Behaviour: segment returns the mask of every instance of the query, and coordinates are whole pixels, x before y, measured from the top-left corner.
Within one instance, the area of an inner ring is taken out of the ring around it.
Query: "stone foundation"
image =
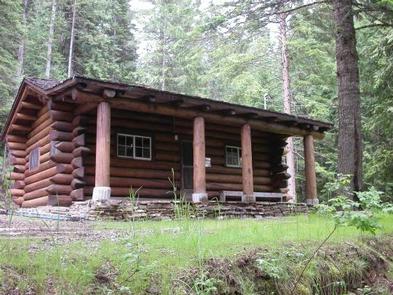
[[[276,217],[287,216],[302,213],[308,213],[309,209],[307,205],[302,203],[296,204],[288,203],[266,202],[251,203],[233,202],[229,201],[225,202],[191,203],[168,201],[145,201],[133,202],[122,200],[111,200],[105,203],[92,203],[88,213],[88,219],[123,220],[162,220],[178,218],[215,218],[219,219],[228,218],[254,218],[259,219],[267,217]]]

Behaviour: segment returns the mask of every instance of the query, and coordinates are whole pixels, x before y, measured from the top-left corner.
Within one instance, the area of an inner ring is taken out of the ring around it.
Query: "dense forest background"
[[[0,5],[0,126],[2,125],[13,101],[18,85],[25,75],[62,80],[73,75],[84,75],[97,78],[147,85],[162,89],[196,95],[279,111],[284,111],[282,63],[282,28],[284,21],[290,83],[290,109],[293,114],[308,116],[333,123],[335,127],[322,142],[317,142],[318,179],[321,199],[328,198],[333,191],[337,168],[338,105],[336,78],[335,25],[330,1],[284,1],[285,19],[261,7],[278,1],[260,1],[260,7],[257,1],[143,0],[1,0]],[[388,195],[393,196],[393,22],[393,3],[387,0],[354,2],[356,36],[359,59],[363,152],[363,174],[366,187],[374,186]],[[301,139],[295,139],[294,148],[296,162],[298,195],[303,196],[303,164]],[[296,2],[296,9],[291,5]]]

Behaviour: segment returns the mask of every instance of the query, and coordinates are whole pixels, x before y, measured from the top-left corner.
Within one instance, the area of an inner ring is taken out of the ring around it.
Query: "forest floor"
[[[296,279],[296,275],[317,246],[329,233],[333,227],[333,222],[322,217],[301,215],[277,219],[255,220],[187,220],[128,222],[80,221],[76,222],[47,220],[14,216],[0,215],[0,294],[220,294],[272,294],[260,292],[261,289],[278,294],[290,294],[289,285]],[[338,290],[353,291],[357,294],[391,294],[383,292],[393,292],[393,278],[390,265],[393,252],[393,215],[382,215],[380,219],[382,226],[376,237],[364,235],[352,228],[340,228],[311,265],[298,285],[296,294],[316,294],[313,285],[327,286],[334,291],[321,294],[342,294]],[[343,257],[332,257],[342,252]],[[367,293],[368,288],[372,288],[373,293]]]

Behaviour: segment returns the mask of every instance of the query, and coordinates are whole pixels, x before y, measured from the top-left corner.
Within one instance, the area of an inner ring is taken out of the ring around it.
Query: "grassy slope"
[[[97,282],[97,273],[103,273],[103,281],[107,277],[115,277],[116,287],[111,282],[106,285],[112,288],[128,285],[134,293],[141,293],[152,285],[159,285],[162,293],[169,294],[171,282],[180,273],[184,273],[188,267],[201,265],[206,258],[215,257],[232,257],[243,250],[258,247],[276,248],[286,243],[303,243],[313,241],[315,245],[326,237],[333,226],[332,221],[316,216],[297,216],[273,220],[211,220],[195,221],[191,220],[177,221],[121,223],[109,222],[97,222],[96,226],[98,230],[114,229],[129,232],[128,238],[118,242],[104,241],[97,247],[80,242],[67,245],[57,245],[49,250],[41,251],[34,254],[28,254],[30,241],[25,239],[0,240],[0,263],[2,271],[3,286],[19,284],[19,287],[26,290],[30,285],[41,294],[49,293],[52,287],[64,291],[61,294],[83,294],[105,292]],[[332,238],[331,243],[352,240],[362,235],[353,228],[341,228]],[[393,233],[393,216],[381,216],[382,229],[377,234]]]

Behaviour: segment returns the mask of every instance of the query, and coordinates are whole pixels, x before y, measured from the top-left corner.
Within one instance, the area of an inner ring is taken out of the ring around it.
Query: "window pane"
[[[126,150],[126,156],[129,157],[133,157],[133,148],[132,147],[128,147],[127,145]]]
[[[121,156],[126,156],[125,148],[126,147],[122,145],[118,145],[118,155]]]
[[[150,157],[150,149],[148,148],[144,148],[143,151],[143,158],[149,159]]]
[[[143,147],[150,147],[150,138],[143,138]]]
[[[125,136],[121,135],[118,135],[118,144],[123,145],[127,144],[126,143],[126,139]]]
[[[133,137],[131,136],[127,136],[126,145],[129,146],[133,146]]]
[[[226,149],[226,165],[230,166],[239,167],[240,167],[240,148],[236,147],[231,147],[227,146]]]
[[[136,147],[135,150],[135,157],[139,157],[139,158],[143,157],[143,149],[140,147]]]
[[[135,137],[135,146],[138,147],[142,147],[142,138],[140,137]]]

